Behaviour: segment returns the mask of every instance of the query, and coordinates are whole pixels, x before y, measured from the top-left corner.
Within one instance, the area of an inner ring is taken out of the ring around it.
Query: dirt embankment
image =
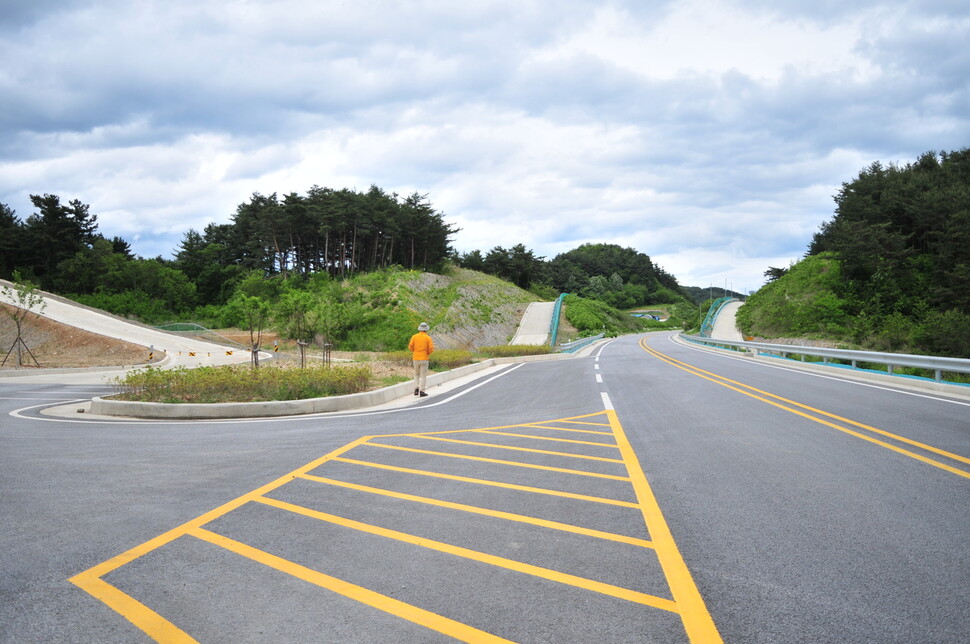
[[[456,269],[464,281],[455,285],[455,279],[433,274],[422,274],[407,286],[416,295],[413,299],[418,314],[436,322],[431,332],[438,349],[473,349],[478,347],[506,344],[512,337],[529,302],[535,299],[532,295],[495,279],[468,271]],[[24,323],[23,340],[42,368],[127,366],[148,363],[149,348],[91,333],[32,314]],[[224,329],[201,333],[195,337],[206,341],[248,348],[251,344],[249,332],[237,329]],[[263,332],[260,343],[264,350],[273,351],[275,339],[288,348],[277,355],[277,363],[299,362],[299,353],[275,333]],[[16,327],[7,314],[0,314],[0,361],[16,340]],[[331,355],[335,361],[380,362],[382,357],[364,352],[335,352]],[[18,357],[15,349],[8,358],[4,369],[17,368]],[[21,351],[23,367],[36,367],[34,360],[26,351]],[[308,362],[319,361],[319,349],[310,349],[307,353]],[[569,336],[569,326],[564,320],[560,330],[560,340]]]
[[[21,359],[25,368],[36,368],[38,362],[41,368],[91,367],[105,367],[148,363],[149,351],[146,347],[99,335],[31,314],[24,322],[22,338],[29,352],[21,347]],[[3,370],[18,368],[17,334],[15,324],[6,312],[13,309],[4,304],[0,304],[4,310],[0,314],[0,363],[6,358]]]

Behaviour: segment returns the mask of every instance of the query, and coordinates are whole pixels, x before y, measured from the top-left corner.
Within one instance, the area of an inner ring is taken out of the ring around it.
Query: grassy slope
[[[766,338],[792,337],[844,339],[847,334],[846,327],[850,320],[847,303],[836,295],[836,288],[841,279],[839,262],[827,255],[809,256],[790,268],[788,273],[776,280],[767,284],[750,296],[745,304],[739,309],[737,317],[738,324],[744,334]]]
[[[431,325],[436,344],[443,349],[473,349],[477,347],[507,344],[514,334],[520,319],[529,303],[537,300],[537,296],[495,277],[462,268],[449,268],[444,275],[411,271],[381,273],[379,277],[365,276],[354,281],[353,286],[361,300],[374,309],[383,308],[388,315],[392,309],[395,315],[382,316],[388,323],[404,327],[399,331],[405,344],[419,321],[426,321]]]

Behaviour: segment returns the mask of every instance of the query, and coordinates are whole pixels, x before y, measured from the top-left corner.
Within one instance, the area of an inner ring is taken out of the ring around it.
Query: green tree
[[[851,181],[844,183],[836,198],[835,216],[820,227],[808,249],[809,257],[830,252],[840,262],[843,279],[835,294],[855,307],[856,318],[850,323],[855,337],[898,344],[902,327],[897,314],[909,319],[911,327],[962,328],[953,321],[961,316],[970,318],[970,148],[955,152],[924,153],[916,162],[902,166],[873,163]],[[913,333],[910,337],[953,352],[953,343],[942,342],[935,333]]]
[[[764,272],[764,276],[766,277],[768,282],[774,281],[785,275],[789,269],[787,268],[781,268],[768,266],[770,267]]]
[[[242,292],[238,291],[227,304],[227,308],[235,318],[241,322],[240,326],[249,332],[250,340],[251,363],[254,368],[259,367],[259,353],[262,340],[262,334],[265,329],[270,318],[271,310],[270,303],[260,297],[247,295]]]
[[[485,265],[484,258],[480,250],[475,250],[462,254],[458,257],[458,263],[461,267],[481,272],[485,272]]]
[[[92,245],[97,236],[97,216],[90,213],[90,207],[76,199],[64,206],[57,195],[46,194],[42,196],[30,195],[31,201],[38,211],[28,217],[24,230],[23,240],[28,254],[26,260],[27,268],[39,277],[43,285],[53,278],[58,264]]]
[[[273,315],[276,326],[284,335],[300,342],[310,342],[313,338],[317,321],[316,308],[318,298],[311,293],[303,290],[289,290],[283,294],[274,308]]]
[[[314,310],[315,331],[321,336],[321,343],[334,345],[344,334],[347,323],[347,313],[342,303],[332,298],[322,298],[317,301]]]
[[[57,265],[57,269],[49,276],[48,281],[52,290],[62,293],[87,294],[93,293],[100,287],[104,287],[106,277],[109,272],[118,272],[118,268],[110,263],[113,255],[122,263],[129,261],[124,255],[115,254],[113,244],[109,241],[102,238],[93,241],[91,245],[81,248],[73,256],[62,261]]]
[[[500,246],[495,246],[484,256],[483,265],[486,273],[508,280],[512,272],[511,267],[510,253],[504,248]]]
[[[528,289],[536,276],[542,272],[542,258],[534,256],[534,252],[520,243],[509,249],[497,246],[490,250],[483,260],[479,251],[473,251],[478,255],[472,254],[467,255],[472,263],[480,262],[480,269],[476,269],[509,281],[524,289]],[[472,268],[471,266],[467,266],[463,263],[464,268]]]
[[[228,259],[225,244],[213,240],[221,238],[218,232],[222,229],[210,224],[204,236],[192,229],[185,233],[175,257],[173,268],[181,271],[195,286],[197,299],[200,303],[222,305],[228,300],[241,276],[243,271],[240,265]]]
[[[659,295],[662,288],[671,291],[675,297],[689,297],[673,276],[655,266],[648,256],[632,248],[625,248],[612,244],[584,244],[577,248],[557,256],[550,262],[547,273],[549,281],[562,292],[573,292],[580,291],[586,287],[590,278],[597,276],[609,279],[616,273],[623,283],[642,286],[645,293],[643,302]]]
[[[23,238],[23,227],[14,211],[5,204],[0,203],[0,278],[11,278],[14,270],[24,263],[25,248]]]

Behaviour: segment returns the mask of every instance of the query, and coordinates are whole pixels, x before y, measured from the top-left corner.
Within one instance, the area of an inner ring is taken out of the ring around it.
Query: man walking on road
[[[429,325],[425,322],[421,322],[418,327],[418,332],[411,337],[408,347],[412,352],[412,356],[415,376],[415,386],[414,395],[423,397],[428,395],[425,390],[430,355],[434,350],[434,344],[432,338],[428,335]]]

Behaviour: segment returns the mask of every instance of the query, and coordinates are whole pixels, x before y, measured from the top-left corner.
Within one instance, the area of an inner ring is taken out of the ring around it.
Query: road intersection
[[[663,333],[605,341],[584,358],[510,366],[441,387],[433,396],[350,413],[213,421],[151,421],[47,415],[45,411],[111,391],[97,382],[82,384],[0,379],[1,580],[0,641],[336,641],[702,642],[961,641],[970,635],[964,537],[970,524],[967,401],[812,374],[676,344]]]

